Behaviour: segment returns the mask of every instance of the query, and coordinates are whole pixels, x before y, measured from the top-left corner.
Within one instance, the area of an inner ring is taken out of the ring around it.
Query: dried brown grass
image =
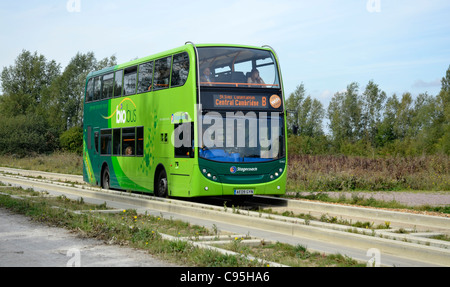
[[[436,191],[441,190],[446,191],[450,190],[450,157],[445,155],[410,157],[372,158],[352,156],[320,155],[313,156],[309,155],[291,155],[289,159],[288,182],[288,190],[303,191],[330,191],[367,190],[371,191],[390,190],[431,190]]]

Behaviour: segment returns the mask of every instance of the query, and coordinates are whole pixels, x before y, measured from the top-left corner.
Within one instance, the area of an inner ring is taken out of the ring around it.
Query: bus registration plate
[[[252,189],[235,189],[234,192],[235,195],[252,195],[254,194],[254,190]]]

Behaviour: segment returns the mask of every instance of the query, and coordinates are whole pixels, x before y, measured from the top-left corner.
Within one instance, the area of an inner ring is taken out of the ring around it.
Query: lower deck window
[[[132,128],[123,128],[122,131],[122,155],[125,156],[131,156],[135,155],[136,146],[135,143],[135,129],[134,127]]]
[[[102,130],[101,133],[101,154],[104,155],[111,155],[111,151],[112,135],[111,130]]]
[[[98,132],[95,133],[95,142],[96,150],[100,149],[100,154],[108,156],[143,156],[144,152],[144,127],[126,127],[128,128],[105,129],[100,131],[100,136]]]

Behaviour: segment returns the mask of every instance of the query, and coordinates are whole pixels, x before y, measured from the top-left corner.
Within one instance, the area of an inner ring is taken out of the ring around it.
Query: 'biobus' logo
[[[124,98],[119,104],[111,115],[107,117],[103,116],[104,119],[110,119],[116,115],[116,122],[117,124],[129,122],[135,122],[136,120],[136,104],[129,98]],[[123,109],[123,103],[126,101],[130,101],[133,105],[135,109],[133,110],[127,109]]]

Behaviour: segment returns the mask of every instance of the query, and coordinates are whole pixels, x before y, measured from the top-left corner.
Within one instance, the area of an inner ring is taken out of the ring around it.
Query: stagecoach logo
[[[107,117],[103,116],[104,119],[110,119],[114,117],[115,115],[116,119],[117,124],[129,122],[128,123],[134,122],[137,120],[136,117],[136,104],[129,98],[124,98],[116,107],[114,111],[111,115]],[[134,109],[129,109],[129,105],[125,105],[125,110],[124,107],[124,103],[125,101],[129,101],[133,105]]]
[[[247,172],[251,171],[249,172],[254,172],[258,171],[258,168],[256,167],[237,167],[233,166],[231,167],[230,168],[230,172],[233,174],[237,172],[241,172],[243,173]]]

